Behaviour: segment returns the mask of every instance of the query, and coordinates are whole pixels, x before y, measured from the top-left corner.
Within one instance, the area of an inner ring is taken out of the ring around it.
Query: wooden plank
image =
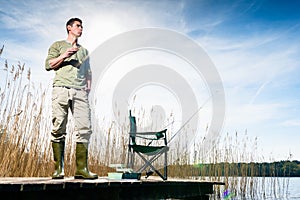
[[[19,177],[5,177],[0,179],[0,194],[8,195],[14,198],[19,199],[63,199],[67,198],[78,199],[99,199],[100,196],[103,199],[119,199],[123,200],[128,199],[156,199],[179,198],[201,198],[206,199],[207,195],[213,193],[213,185],[224,185],[224,183],[218,182],[211,182],[195,180],[181,179],[171,179],[164,181],[158,178],[152,177],[149,179],[136,180],[132,179],[125,179],[117,180],[109,179],[106,177],[101,177],[95,180],[85,180],[75,179],[72,177],[68,177],[64,179],[54,180],[49,177],[42,178],[38,177],[27,177],[23,178]]]

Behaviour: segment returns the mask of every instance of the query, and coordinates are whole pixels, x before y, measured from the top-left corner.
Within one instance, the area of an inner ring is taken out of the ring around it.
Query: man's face
[[[75,21],[72,26],[68,25],[69,34],[71,34],[77,37],[79,37],[83,34],[82,33],[83,28],[81,23],[77,21]]]

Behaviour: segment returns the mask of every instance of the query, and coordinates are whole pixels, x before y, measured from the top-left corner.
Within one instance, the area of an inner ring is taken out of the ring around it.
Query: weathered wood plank
[[[88,198],[93,199],[123,199],[156,199],[179,198],[201,198],[206,199],[208,194],[213,194],[213,185],[223,185],[223,183],[217,182],[212,182],[183,179],[171,179],[164,181],[155,178],[149,179],[143,179],[139,180],[129,179],[113,180],[106,177],[101,177],[95,180],[83,180],[75,179],[72,177],[68,177],[64,179],[56,180],[47,177],[43,178],[37,177],[27,177],[23,178],[19,177],[4,177],[0,179],[0,194],[4,194],[19,199],[68,199],[72,197],[72,199],[84,199]]]

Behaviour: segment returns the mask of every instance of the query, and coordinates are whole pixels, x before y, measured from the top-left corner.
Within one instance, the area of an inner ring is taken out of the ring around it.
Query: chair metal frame
[[[168,172],[167,167],[167,153],[169,149],[167,139],[167,128],[161,131],[155,132],[137,132],[136,122],[136,118],[131,115],[131,111],[129,111],[130,128],[129,137],[128,148],[128,152],[127,167],[134,169],[135,155],[136,154],[143,160],[145,164],[140,167],[140,168],[136,170],[137,173],[141,173],[149,167],[151,170],[146,173],[146,179],[155,172],[159,176],[164,180],[167,180],[167,176]],[[163,155],[164,159],[163,174],[153,166],[153,162]],[[163,140],[163,146],[153,146],[152,143],[153,141],[157,141],[159,140]],[[137,144],[136,139],[140,141],[140,140],[144,141],[149,141],[147,145],[143,145]],[[145,157],[148,156],[148,159]]]

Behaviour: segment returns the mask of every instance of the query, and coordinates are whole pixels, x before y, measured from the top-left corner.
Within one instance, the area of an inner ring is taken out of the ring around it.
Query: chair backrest
[[[128,152],[129,152],[128,156],[127,167],[134,169],[134,157],[135,153],[140,156],[145,163],[136,171],[140,173],[150,167],[150,172],[146,172],[146,178],[151,175],[155,171],[163,180],[167,180],[167,152],[169,149],[167,141],[167,129],[159,131],[153,132],[137,132],[136,118],[132,114],[130,109],[129,113],[130,127],[129,137]],[[163,165],[164,167],[163,173],[159,172],[158,170],[154,168],[153,163],[163,154],[164,161]],[[149,156],[144,158],[144,155]]]
[[[136,138],[140,138],[148,140],[153,140],[147,145],[149,146],[152,142],[152,141],[157,140],[163,139],[164,141],[164,145],[167,145],[167,138],[166,133],[167,129],[161,130],[163,131],[151,132],[137,132],[136,117],[132,116],[131,110],[129,111],[130,129],[130,135],[131,143],[132,145],[136,145]]]
[[[135,137],[137,129],[136,124],[136,119],[133,115],[132,117],[131,111],[130,109],[129,113],[130,127],[130,137],[133,145],[134,145],[136,144]]]

